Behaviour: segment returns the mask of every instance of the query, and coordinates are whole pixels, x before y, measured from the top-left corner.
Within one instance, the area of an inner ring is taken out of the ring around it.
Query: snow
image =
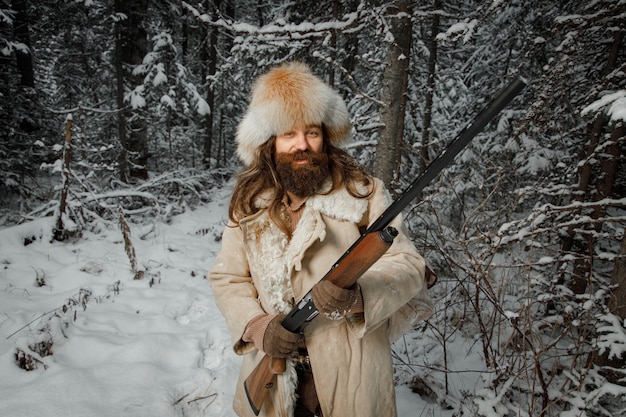
[[[317,33],[334,30],[340,30],[349,28],[359,19],[359,12],[353,12],[345,14],[340,19],[335,21],[315,23],[305,22],[297,24],[288,23],[283,19],[277,19],[275,23],[270,24],[260,27],[248,23],[230,22],[220,19],[213,21],[209,15],[198,12],[200,11],[186,2],[182,2],[183,7],[203,22],[212,24],[212,25],[226,28],[236,33],[260,36],[265,35],[288,34],[292,37],[308,32],[313,33]]]
[[[144,85],[136,86],[135,89],[128,94],[125,95],[124,100],[126,102],[130,102],[132,108],[135,109],[145,107],[146,101],[143,96],[144,90]]]
[[[607,94],[585,108],[580,112],[583,116],[588,114],[597,112],[604,108],[611,119],[611,120],[616,122],[621,121],[626,121],[626,90],[620,90],[613,93]]]
[[[472,37],[475,31],[478,24],[479,23],[477,19],[473,19],[469,21],[460,22],[453,24],[447,29],[445,33],[439,33],[437,36],[437,40],[444,41],[442,40],[458,38],[463,34],[463,43],[467,43]]]
[[[98,233],[85,231],[82,237],[72,242],[50,242],[55,218],[49,217],[0,230],[0,398],[0,416],[48,417],[71,416],[108,417],[233,416],[232,403],[241,358],[233,353],[223,318],[216,307],[206,275],[220,246],[219,238],[225,221],[230,188],[216,189],[213,202],[172,218],[168,224],[155,220],[142,224],[129,223],[139,268],[145,271],[143,279],[134,280],[121,231],[115,227],[101,228]],[[425,401],[405,386],[399,386],[397,399],[399,416],[432,415],[432,406],[439,410],[436,415],[449,415],[437,405]],[[16,361],[18,349],[34,358],[37,369],[27,371],[18,367]],[[45,348],[35,354],[30,347],[51,342],[52,355],[45,356]]]
[[[168,79],[166,74],[165,73],[164,63],[159,63],[155,65],[154,69],[156,73],[153,78],[152,83],[154,86],[159,86],[159,85],[167,83]]]
[[[620,323],[620,319],[614,315],[602,315],[599,319],[607,323],[607,325],[598,327],[599,336],[598,341],[599,353],[602,354],[607,350],[609,353],[609,358],[618,358],[626,352],[626,333],[624,330],[624,326],[626,323]]]

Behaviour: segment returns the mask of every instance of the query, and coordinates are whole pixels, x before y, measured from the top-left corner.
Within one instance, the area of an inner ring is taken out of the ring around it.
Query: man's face
[[[321,127],[300,125],[289,131],[276,136],[275,143],[275,162],[279,178],[286,190],[298,196],[304,197],[314,194],[329,175],[328,158],[326,153],[322,152],[323,146],[323,136]]]

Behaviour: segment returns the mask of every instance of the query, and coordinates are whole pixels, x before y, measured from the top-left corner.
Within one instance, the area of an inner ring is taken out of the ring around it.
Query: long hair
[[[248,167],[238,174],[237,180],[229,206],[229,219],[238,226],[240,219],[254,214],[263,209],[258,206],[258,199],[267,192],[270,199],[268,209],[270,218],[288,237],[292,235],[284,213],[282,201],[285,191],[279,180],[274,161],[274,148],[275,138],[273,137],[260,147],[254,160]],[[353,157],[341,149],[330,144],[325,139],[322,151],[327,153],[329,160],[330,177],[332,182],[331,188],[323,194],[329,194],[338,189],[345,186],[350,195],[356,198],[366,198],[371,196],[373,179]],[[365,186],[366,192],[362,192],[363,187],[358,186]],[[327,137],[324,132],[323,137]]]

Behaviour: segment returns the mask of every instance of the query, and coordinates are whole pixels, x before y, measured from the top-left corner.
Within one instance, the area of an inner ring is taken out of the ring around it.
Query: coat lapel
[[[291,273],[302,269],[302,260],[307,250],[318,240],[323,242],[326,236],[326,226],[323,220],[323,216],[352,223],[359,223],[363,217],[368,206],[367,200],[354,198],[343,188],[330,194],[317,194],[308,199],[301,218],[295,230],[291,240],[270,220],[266,210],[246,219],[241,222],[245,234],[246,246],[249,253],[251,272],[255,281],[261,283],[262,289],[272,308],[272,313],[288,313],[296,300],[291,280]]]

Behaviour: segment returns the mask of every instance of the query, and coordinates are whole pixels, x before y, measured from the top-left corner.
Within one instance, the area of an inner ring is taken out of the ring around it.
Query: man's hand
[[[289,331],[284,328],[281,323],[286,316],[283,313],[273,318],[268,325],[263,336],[263,351],[272,358],[279,359],[288,357],[295,348],[296,343],[300,340],[300,335]]]
[[[311,293],[313,301],[318,310],[327,317],[332,320],[339,320],[345,317],[351,310],[357,302],[359,298],[359,294],[360,290],[357,283],[347,289],[342,288],[327,280],[322,280],[313,286]]]

